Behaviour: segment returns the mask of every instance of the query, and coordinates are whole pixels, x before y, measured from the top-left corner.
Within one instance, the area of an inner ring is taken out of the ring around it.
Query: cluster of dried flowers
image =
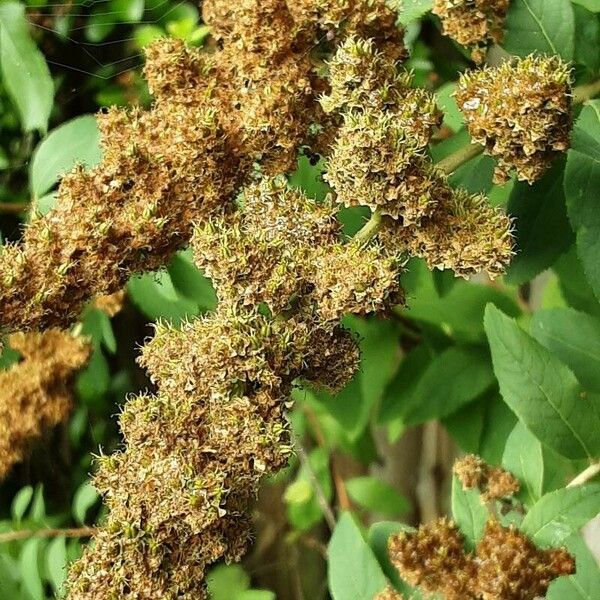
[[[64,421],[70,413],[72,405],[72,388],[76,373],[86,364],[91,352],[89,344],[84,340],[56,330],[49,330],[42,333],[16,333],[9,338],[9,345],[21,355],[21,360],[5,371],[0,371],[0,480],[4,479],[12,467],[23,460],[31,444],[47,430]]]
[[[532,600],[545,595],[554,578],[575,573],[575,560],[564,548],[538,549],[531,540],[513,526],[504,527],[493,516],[487,523],[482,536],[473,552],[467,552],[462,534],[454,522],[445,517],[419,527],[416,532],[399,534],[390,538],[388,545],[390,559],[406,582],[429,594],[440,594],[447,600]],[[455,462],[454,472],[464,489],[478,489],[484,502],[507,499],[519,491],[519,482],[512,474],[501,468],[491,466],[475,455],[468,455]]]
[[[432,12],[440,17],[444,33],[460,44],[472,48],[472,57],[475,62],[480,63],[485,59],[485,51],[489,45],[494,43],[498,44],[502,41],[504,25],[509,6],[509,0],[434,0]]]
[[[455,462],[453,471],[464,489],[476,489],[481,493],[481,497],[484,502],[489,502],[511,497],[518,493],[520,488],[520,483],[511,473],[500,467],[493,467],[489,465],[479,457],[475,455],[469,454]]]
[[[389,542],[390,559],[405,581],[429,594],[441,594],[447,600],[532,600],[545,594],[551,582],[558,577],[574,573],[575,561],[567,551],[562,549],[539,549],[524,535],[511,526],[504,527],[494,520],[488,521],[483,535],[472,554],[464,550],[464,538],[454,523],[445,517],[423,526],[414,533],[402,533],[391,538]]]
[[[541,177],[555,158],[568,149],[572,120],[572,104],[570,67],[557,56],[543,57],[530,56],[526,58],[507,62],[498,67],[469,72],[461,75],[456,95],[457,102],[464,115],[469,132],[474,141],[484,146],[486,152],[496,158],[498,163],[495,173],[495,181],[502,184],[509,179],[511,169],[515,169],[519,179],[532,183]]]
[[[107,520],[69,575],[68,594],[72,600],[203,598],[205,567],[220,559],[237,560],[250,540],[248,511],[261,477],[284,466],[291,451],[285,409],[293,383],[300,378],[337,390],[351,379],[359,363],[356,340],[339,324],[342,314],[380,314],[403,300],[398,278],[405,255],[423,256],[432,267],[451,268],[464,277],[483,270],[493,277],[503,271],[512,256],[511,219],[489,206],[485,198],[453,189],[427,156],[427,145],[441,118],[430,93],[411,87],[411,78],[399,64],[406,54],[394,12],[381,0],[204,0],[203,13],[216,41],[210,51],[189,49],[179,41],[164,40],[149,49],[146,76],[156,100],[152,110],[111,110],[101,118],[104,154],[103,162],[89,173],[77,168],[61,182],[56,209],[28,224],[22,244],[5,247],[0,264],[0,326],[7,328],[40,328],[71,323],[89,298],[118,291],[132,273],[160,268],[180,246],[192,242],[196,262],[214,281],[220,302],[217,312],[176,329],[161,324],[140,358],[157,386],[157,393],[130,398],[119,418],[125,444],[118,454],[100,457],[95,482],[109,509]],[[327,179],[336,194],[321,204],[290,188],[282,175],[292,170],[303,145],[329,157]],[[344,242],[335,215],[340,204],[369,206],[383,221],[368,234]],[[322,60],[333,57],[324,71]]]

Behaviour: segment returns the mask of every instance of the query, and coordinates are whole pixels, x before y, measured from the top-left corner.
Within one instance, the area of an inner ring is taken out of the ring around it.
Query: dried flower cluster
[[[84,340],[56,330],[49,330],[43,333],[12,334],[8,344],[21,354],[21,360],[6,371],[0,372],[0,481],[4,478],[15,464],[23,460],[30,445],[46,431],[64,421],[70,413],[72,402],[72,387],[76,373],[85,365],[92,349]]]
[[[431,136],[441,117],[432,95],[424,90],[411,88],[411,77],[399,67],[395,61],[377,49],[372,42],[350,38],[338,50],[330,64],[331,78],[331,92],[320,100],[325,112],[340,113],[343,121],[337,133],[328,163],[326,178],[336,193],[337,200],[347,206],[364,205],[392,218],[386,220],[380,239],[389,252],[424,257],[432,268],[453,269],[457,275],[466,276],[485,270],[491,277],[503,273],[513,254],[513,240],[510,220],[506,215],[490,206],[485,197],[451,189],[443,173],[438,172],[427,156],[427,149]]]
[[[453,471],[464,489],[478,489],[481,493],[482,501],[487,502],[511,497],[519,492],[520,486],[519,482],[511,473],[500,467],[493,467],[489,465],[479,457],[470,454],[455,462]]]
[[[511,222],[481,197],[453,190],[427,157],[426,147],[441,117],[431,94],[411,87],[411,77],[398,66],[405,53],[395,15],[382,0],[205,0],[202,9],[216,39],[211,51],[193,50],[174,40],[163,40],[149,49],[146,77],[157,101],[149,112],[112,110],[101,118],[104,158],[90,173],[77,168],[62,181],[56,209],[27,226],[22,244],[5,248],[0,265],[0,325],[27,328],[69,323],[89,298],[118,291],[133,272],[160,268],[180,246],[192,242],[195,261],[214,281],[219,299],[217,312],[176,329],[160,323],[140,358],[159,391],[130,398],[119,419],[125,445],[119,454],[100,457],[95,482],[109,509],[108,518],[69,575],[69,599],[78,600],[135,599],[196,600],[204,597],[205,568],[219,559],[238,560],[250,540],[248,512],[261,477],[284,466],[291,452],[285,409],[293,383],[301,378],[337,390],[351,379],[358,366],[357,342],[339,323],[343,314],[381,314],[402,300],[398,279],[405,254],[424,256],[432,267],[451,268],[464,277],[484,269],[492,276],[502,272],[512,255]],[[319,204],[289,186],[282,175],[294,167],[300,147],[314,142],[321,149],[331,143],[327,177],[336,194]],[[432,535],[406,569],[417,577],[428,550],[442,569],[428,585],[434,588],[451,556],[468,571],[474,564],[447,524]],[[381,231],[349,241],[342,241],[336,203],[365,205],[385,217]],[[328,80],[323,78],[322,59],[331,57]],[[449,548],[445,557],[434,557],[439,543]],[[531,548],[527,556],[544,563]]]
[[[156,269],[165,264],[176,250],[189,241],[193,223],[230,208],[237,189],[258,169],[272,174],[288,171],[295,165],[299,146],[308,140],[320,109],[315,100],[324,83],[316,77],[310,57],[320,31],[335,30],[331,46],[348,34],[372,35],[404,54],[401,31],[395,27],[395,14],[382,3],[369,0],[306,0],[300,3],[281,0],[245,0],[236,4],[225,0],[204,1],[204,16],[219,39],[223,49],[213,53],[187,48],[178,40],[162,40],[149,49],[146,76],[156,100],[151,111],[113,109],[100,118],[104,158],[101,164],[87,173],[78,167],[61,182],[55,210],[30,222],[19,245],[5,246],[0,264],[0,326],[10,329],[41,328],[72,323],[85,303],[94,296],[119,291],[132,273]]]
[[[468,72],[461,77],[456,94],[457,103],[463,113],[472,139],[484,146],[487,153],[498,159],[498,166],[495,173],[495,181],[502,184],[509,178],[511,169],[515,169],[519,179],[532,183],[541,177],[555,157],[568,149],[572,121],[571,104],[570,68],[558,57],[530,57],[504,63],[498,67]]]
[[[449,36],[460,44],[472,48],[472,59],[479,63],[485,59],[485,50],[489,45],[494,43],[498,44],[502,41],[504,25],[509,5],[509,0],[434,0],[432,12],[440,17],[444,34]]]
[[[340,288],[331,288],[329,271],[342,280],[358,259],[354,245],[341,245],[330,205],[317,205],[279,179],[266,179],[244,190],[239,210],[199,226],[193,238],[196,259],[214,279],[221,304],[216,314],[183,326],[181,331],[161,324],[143,351],[142,362],[159,388],[157,396],[140,396],[129,400],[119,420],[126,445],[121,453],[101,458],[95,482],[111,513],[93,545],[71,571],[71,598],[202,598],[205,567],[219,559],[236,560],[244,553],[250,537],[247,514],[261,477],[284,466],[291,451],[284,410],[294,379],[303,378],[334,389],[344,386],[359,366],[357,344],[339,324],[341,314],[380,312],[395,301],[398,290],[398,268],[387,256],[373,257],[373,265],[355,272]],[[257,311],[257,305],[268,306],[273,314],[265,316]]]
[[[404,596],[398,592],[390,586],[388,586],[381,592],[374,597],[373,600],[404,600]]]
[[[575,571],[575,560],[565,549],[543,550],[536,548],[531,541],[513,527],[504,528],[496,521],[489,521],[474,553],[465,553],[463,536],[454,523],[445,517],[430,524],[423,525],[414,533],[402,533],[390,538],[389,545],[390,558],[404,580],[430,594],[441,594],[447,600],[532,600],[545,594],[551,582],[559,576],[571,574]]]

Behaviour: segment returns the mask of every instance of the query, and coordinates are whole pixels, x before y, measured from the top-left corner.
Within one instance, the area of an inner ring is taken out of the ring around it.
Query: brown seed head
[[[472,139],[485,147],[487,153],[498,159],[498,165],[495,175],[496,182],[503,183],[509,178],[511,169],[515,169],[519,179],[532,183],[541,177],[555,157],[568,149],[572,122],[571,107],[570,67],[558,57],[530,57],[507,62],[498,67],[465,73],[460,79],[456,95],[457,102],[464,115]]]

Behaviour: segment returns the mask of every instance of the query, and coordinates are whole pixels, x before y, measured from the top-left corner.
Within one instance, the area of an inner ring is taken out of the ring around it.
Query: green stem
[[[456,151],[437,163],[437,169],[448,175],[452,174],[455,170],[470,160],[482,154],[484,150],[483,146],[476,144],[470,144],[461,148]]]
[[[369,220],[358,233],[352,239],[359,243],[366,243],[376,235],[380,228],[383,220],[383,215],[380,208],[374,211]]]

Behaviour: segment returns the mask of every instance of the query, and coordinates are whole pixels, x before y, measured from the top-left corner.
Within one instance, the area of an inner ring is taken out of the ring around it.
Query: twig
[[[306,470],[316,493],[317,500],[323,512],[325,520],[330,530],[333,531],[336,525],[336,519],[332,509],[328,502],[323,489],[313,469],[307,454],[301,443],[297,440],[295,448],[301,464]]]
[[[600,462],[596,462],[591,465],[579,474],[566,486],[567,488],[580,486],[586,483],[592,479],[600,473]]]
[[[18,203],[4,202],[0,202],[0,213],[11,214],[21,214],[25,212],[29,209],[29,205],[26,203]]]
[[[5,543],[32,538],[52,538],[57,537],[78,538],[91,537],[97,532],[96,528],[90,527],[82,527],[80,528],[62,529],[52,528],[33,530],[22,530],[9,532],[0,534],[0,543]]]
[[[587,101],[600,94],[600,79],[593,82],[579,86],[573,89],[573,102],[577,104],[578,103],[584,103]]]
[[[438,440],[438,426],[437,422],[428,422],[423,427],[423,432],[422,443],[423,447],[419,469],[419,477],[416,489],[416,493],[419,505],[421,521],[425,523],[435,520],[439,516],[438,511],[436,483],[434,477],[434,473],[437,462]]]
[[[484,147],[478,144],[469,144],[468,146],[464,146],[448,156],[436,164],[437,169],[448,175],[452,174],[454,171],[467,162],[483,153]]]

